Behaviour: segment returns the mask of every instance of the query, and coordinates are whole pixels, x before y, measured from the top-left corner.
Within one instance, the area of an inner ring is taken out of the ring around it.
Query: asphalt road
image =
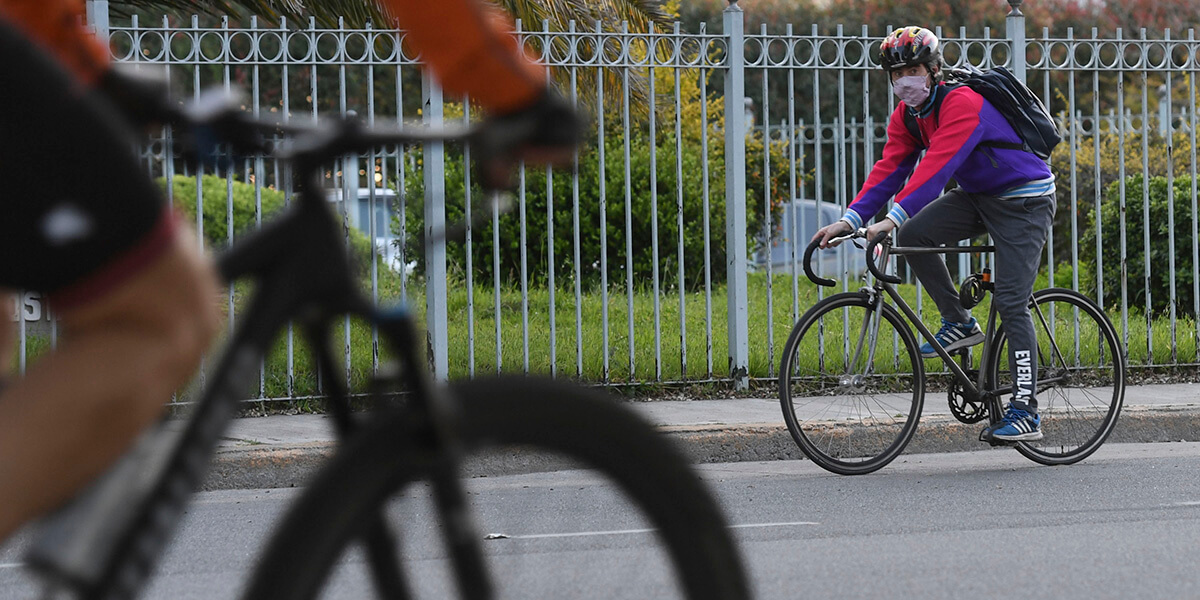
[[[1036,466],[1010,450],[905,456],[876,474],[851,479],[825,473],[806,461],[713,464],[699,467],[726,507],[759,598],[1130,598],[1200,598],[1200,443],[1109,444],[1081,465],[1053,468]],[[655,540],[607,484],[584,471],[561,472],[476,479],[470,484],[484,532],[506,536],[485,542],[492,566],[501,574],[502,598],[669,598],[670,578]],[[264,537],[297,489],[211,492],[199,495],[147,598],[236,598]],[[424,490],[417,488],[392,507],[394,522],[405,524],[406,552],[419,597],[452,597],[443,549],[435,543],[436,526]],[[34,597],[31,579],[18,567],[20,538],[0,550],[0,598]],[[323,598],[371,597],[357,555],[348,557]]]

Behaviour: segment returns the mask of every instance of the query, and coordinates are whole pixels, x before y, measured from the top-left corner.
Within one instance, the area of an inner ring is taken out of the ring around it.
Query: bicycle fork
[[[428,442],[426,449],[430,458],[427,472],[432,487],[440,523],[444,532],[461,596],[471,600],[489,600],[496,595],[488,575],[481,543],[482,538],[468,505],[467,498],[460,476],[462,458],[465,453],[459,434],[458,406],[431,379],[426,370],[420,367],[422,359],[415,350],[418,346],[414,339],[417,334],[410,318],[400,312],[380,314],[379,325],[395,342],[403,364],[407,365],[408,383],[416,400],[415,415],[419,420],[419,429]],[[372,556],[372,563],[389,558],[392,565],[396,565],[394,551],[388,556],[383,556],[384,549],[373,550],[371,546],[383,545],[377,540],[368,540],[368,549],[373,554],[380,552],[379,556]],[[387,598],[408,598],[407,590],[393,594],[388,583],[376,576],[376,583]],[[403,584],[402,578],[398,573],[392,577],[395,584]],[[381,513],[379,520],[381,525],[387,523]]]
[[[874,308],[866,313],[859,335],[853,358],[847,365],[846,371],[838,383],[845,388],[856,389],[864,385],[865,379],[872,374],[880,321],[882,317],[882,297],[872,288],[864,288],[863,292],[867,295]],[[865,348],[867,353],[866,362],[861,372],[855,373],[855,365],[859,365],[859,361]]]
[[[867,379],[872,373],[880,323],[882,316],[883,297],[879,289],[872,287],[863,287],[860,291],[866,296],[873,309],[867,311],[859,336],[853,359],[847,366],[847,371],[839,383],[843,388],[861,389]],[[860,374],[854,374],[853,371],[863,353],[864,345],[867,352],[866,362]],[[889,256],[885,249],[881,256],[885,262]]]

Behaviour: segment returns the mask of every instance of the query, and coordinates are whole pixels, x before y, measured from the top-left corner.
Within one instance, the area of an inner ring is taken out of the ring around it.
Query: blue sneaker
[[[948,352],[972,346],[981,343],[985,337],[976,320],[973,316],[969,322],[960,324],[950,322],[943,318],[941,329],[935,334],[934,339]],[[926,342],[921,346],[920,350],[922,358],[934,358],[938,356],[934,348],[930,343]]]
[[[984,431],[990,431],[992,438],[1007,441],[1030,441],[1043,439],[1044,436],[1040,428],[1040,416],[1015,407],[1009,403],[1005,415],[1001,421]]]

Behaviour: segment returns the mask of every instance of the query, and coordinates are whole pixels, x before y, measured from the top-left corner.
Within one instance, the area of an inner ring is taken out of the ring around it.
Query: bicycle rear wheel
[[[1125,386],[1125,360],[1115,329],[1100,308],[1087,297],[1068,289],[1053,288],[1036,291],[1033,295],[1031,310],[1038,347],[1037,396],[1043,440],[1016,443],[1016,448],[1020,453],[1036,462],[1047,465],[1071,464],[1082,460],[1097,450],[1110,434],[1117,420],[1123,401]],[[987,374],[993,389],[1012,390],[1012,381],[1005,335],[1002,326],[993,341]],[[993,397],[992,415],[1002,415],[1001,397]]]
[[[594,392],[569,384],[537,379],[496,378],[453,383],[450,390],[460,411],[462,440],[469,451],[516,444],[559,453],[595,469],[621,488],[634,508],[659,535],[683,596],[695,599],[739,599],[749,597],[744,571],[724,518],[715,501],[676,448],[638,416]],[[319,474],[278,527],[244,596],[253,600],[305,599],[317,597],[330,572],[385,512],[389,500],[426,476],[430,453],[412,450],[414,436],[405,426],[409,421],[399,414],[358,433]],[[571,591],[556,590],[558,597],[572,597]]]
[[[832,472],[845,475],[867,474],[885,466],[905,449],[915,432],[924,399],[924,370],[915,336],[895,309],[885,303],[880,307],[864,293],[843,293],[824,299],[807,312],[796,324],[784,348],[780,367],[779,394],[785,420],[795,442],[814,463]]]

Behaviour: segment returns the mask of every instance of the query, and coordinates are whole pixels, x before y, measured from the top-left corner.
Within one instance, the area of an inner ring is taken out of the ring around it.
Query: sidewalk
[[[694,462],[725,462],[794,459],[803,458],[783,423],[779,401],[773,398],[631,402],[627,403],[679,443]],[[324,415],[297,415],[237,419],[221,444],[205,488],[214,489],[280,487],[300,486],[335,448],[332,420]],[[1170,384],[1127,387],[1123,411],[1108,442],[1145,442],[1200,441],[1200,384]],[[961,425],[950,416],[943,393],[927,393],[921,423],[906,453],[954,452],[991,449],[976,440],[981,425]],[[501,464],[488,460],[467,466],[473,475],[548,468],[545,459],[517,460]]]

